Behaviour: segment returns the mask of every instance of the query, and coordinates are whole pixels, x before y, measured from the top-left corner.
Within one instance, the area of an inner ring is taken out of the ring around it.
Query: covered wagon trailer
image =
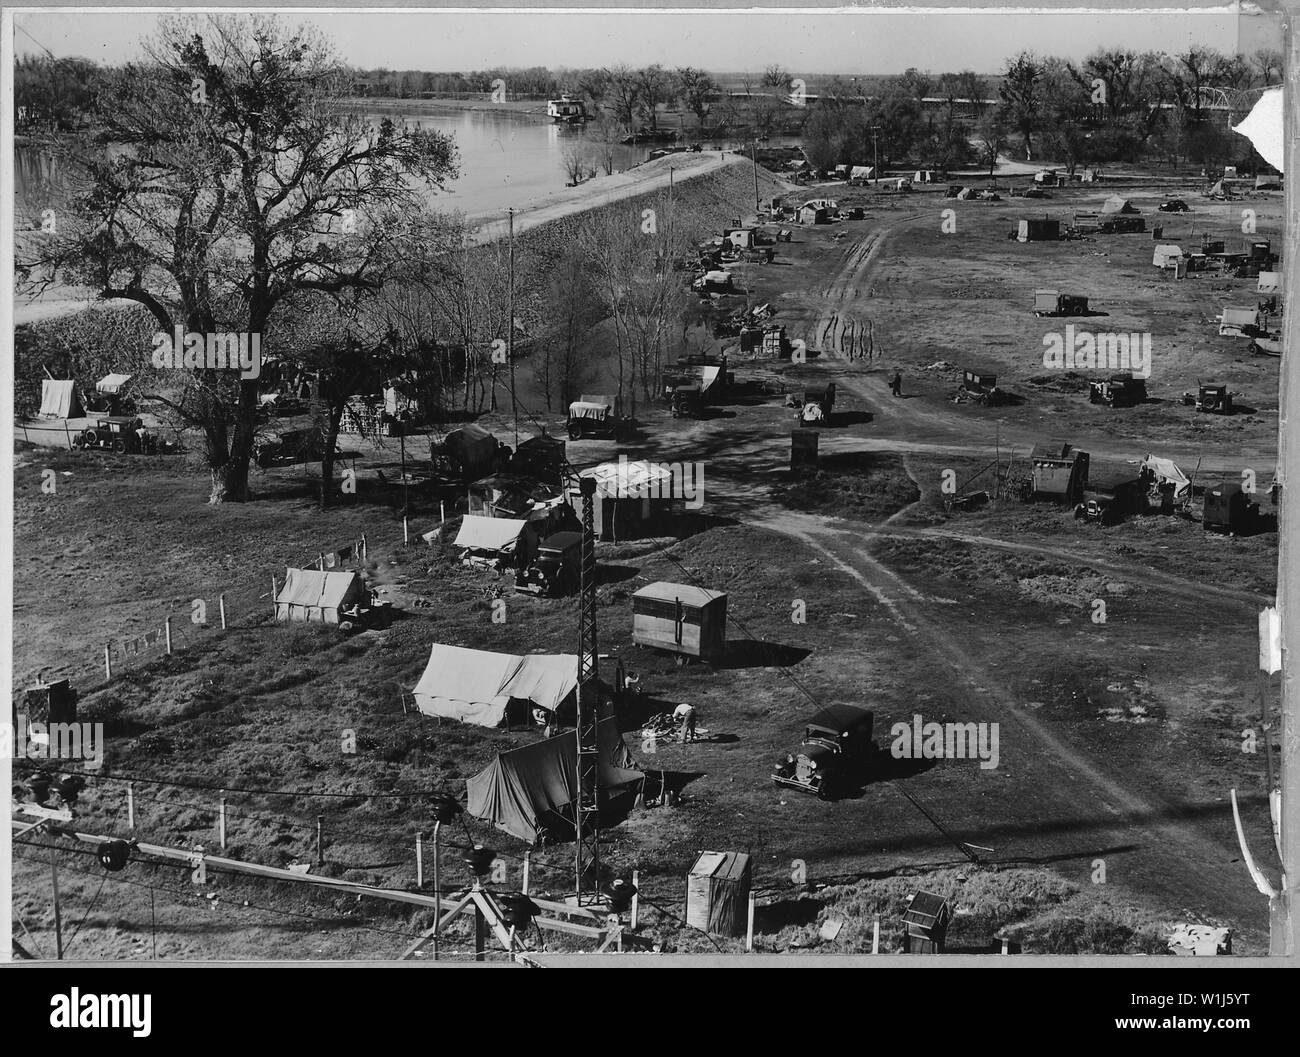
[[[1067,443],[1057,440],[1053,440],[1035,446],[1031,453],[1030,460],[1033,468],[1032,485],[1032,498],[1061,502],[1078,502],[1087,486],[1088,477],[1089,453],[1073,448]]]
[[[726,594],[694,586],[657,581],[633,593],[633,644],[674,653],[680,666],[694,658],[712,663],[723,658],[726,647]]]

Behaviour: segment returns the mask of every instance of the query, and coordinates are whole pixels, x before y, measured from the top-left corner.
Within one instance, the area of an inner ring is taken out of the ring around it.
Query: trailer
[[[1030,460],[1033,468],[1031,498],[1058,502],[1075,503],[1080,502],[1088,482],[1089,453],[1072,447],[1067,443],[1057,439],[1036,445],[1031,451]]]
[[[962,381],[955,398],[956,402],[972,401],[985,406],[1000,406],[1006,402],[1006,393],[997,386],[996,375],[986,370],[964,368]]]
[[[632,595],[633,644],[671,653],[680,667],[698,659],[712,664],[722,659],[726,649],[726,594],[695,586],[655,581]]]

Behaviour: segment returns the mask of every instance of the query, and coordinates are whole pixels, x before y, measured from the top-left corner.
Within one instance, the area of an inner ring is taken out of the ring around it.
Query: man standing
[[[893,396],[897,397],[901,397],[901,371],[896,370],[894,375],[890,383],[890,389]]]
[[[678,705],[673,714],[674,719],[679,727],[681,744],[695,739],[696,723],[696,713],[694,707],[688,703],[683,702]]]

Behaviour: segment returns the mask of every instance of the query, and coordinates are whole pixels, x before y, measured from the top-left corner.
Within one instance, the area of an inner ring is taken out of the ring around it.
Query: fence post
[[[104,647],[104,664],[106,681],[110,681],[112,677],[111,662],[111,644],[106,643]]]
[[[367,538],[365,534],[363,534],[361,539],[362,547],[362,555],[363,559],[368,559],[368,549]]]
[[[403,518],[403,538],[404,546],[409,545],[408,519],[405,515]]]
[[[631,908],[631,919],[630,927],[634,932],[638,929],[639,915],[639,874],[637,870],[632,870],[632,882],[633,890]]]
[[[225,790],[220,790],[219,833],[220,845],[223,850],[227,845],[227,831],[226,827],[227,819],[227,800],[224,794]]]
[[[755,904],[756,898],[752,890],[748,897],[747,931],[746,940],[746,952],[752,952],[753,948],[753,935],[755,912]]]
[[[318,865],[324,863],[323,852],[323,814],[317,814],[317,861]]]
[[[164,625],[166,654],[171,656],[172,650],[172,643],[170,617],[166,617]]]
[[[417,875],[417,888],[422,888],[423,884],[423,859],[422,836],[422,832],[417,832],[415,838],[415,848]]]
[[[221,625],[222,630],[227,630],[227,623],[225,606],[224,601],[224,593],[219,595],[219,605]]]
[[[127,782],[127,804],[128,828],[134,832],[135,828],[134,793],[134,782]]]
[[[325,571],[326,568],[325,563],[325,557],[323,552],[319,554],[318,562],[320,571]]]
[[[526,896],[529,894],[530,882],[530,858],[531,850],[525,850],[523,862],[521,893]]]
[[[877,912],[873,918],[872,954],[877,954],[879,951],[879,940],[880,918]]]

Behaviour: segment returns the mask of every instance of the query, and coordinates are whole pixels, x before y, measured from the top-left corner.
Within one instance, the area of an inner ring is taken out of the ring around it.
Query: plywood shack
[[[633,644],[669,651],[683,658],[696,658],[710,662],[720,660],[725,653],[727,594],[694,586],[657,581],[639,590],[632,596],[633,612]]]

